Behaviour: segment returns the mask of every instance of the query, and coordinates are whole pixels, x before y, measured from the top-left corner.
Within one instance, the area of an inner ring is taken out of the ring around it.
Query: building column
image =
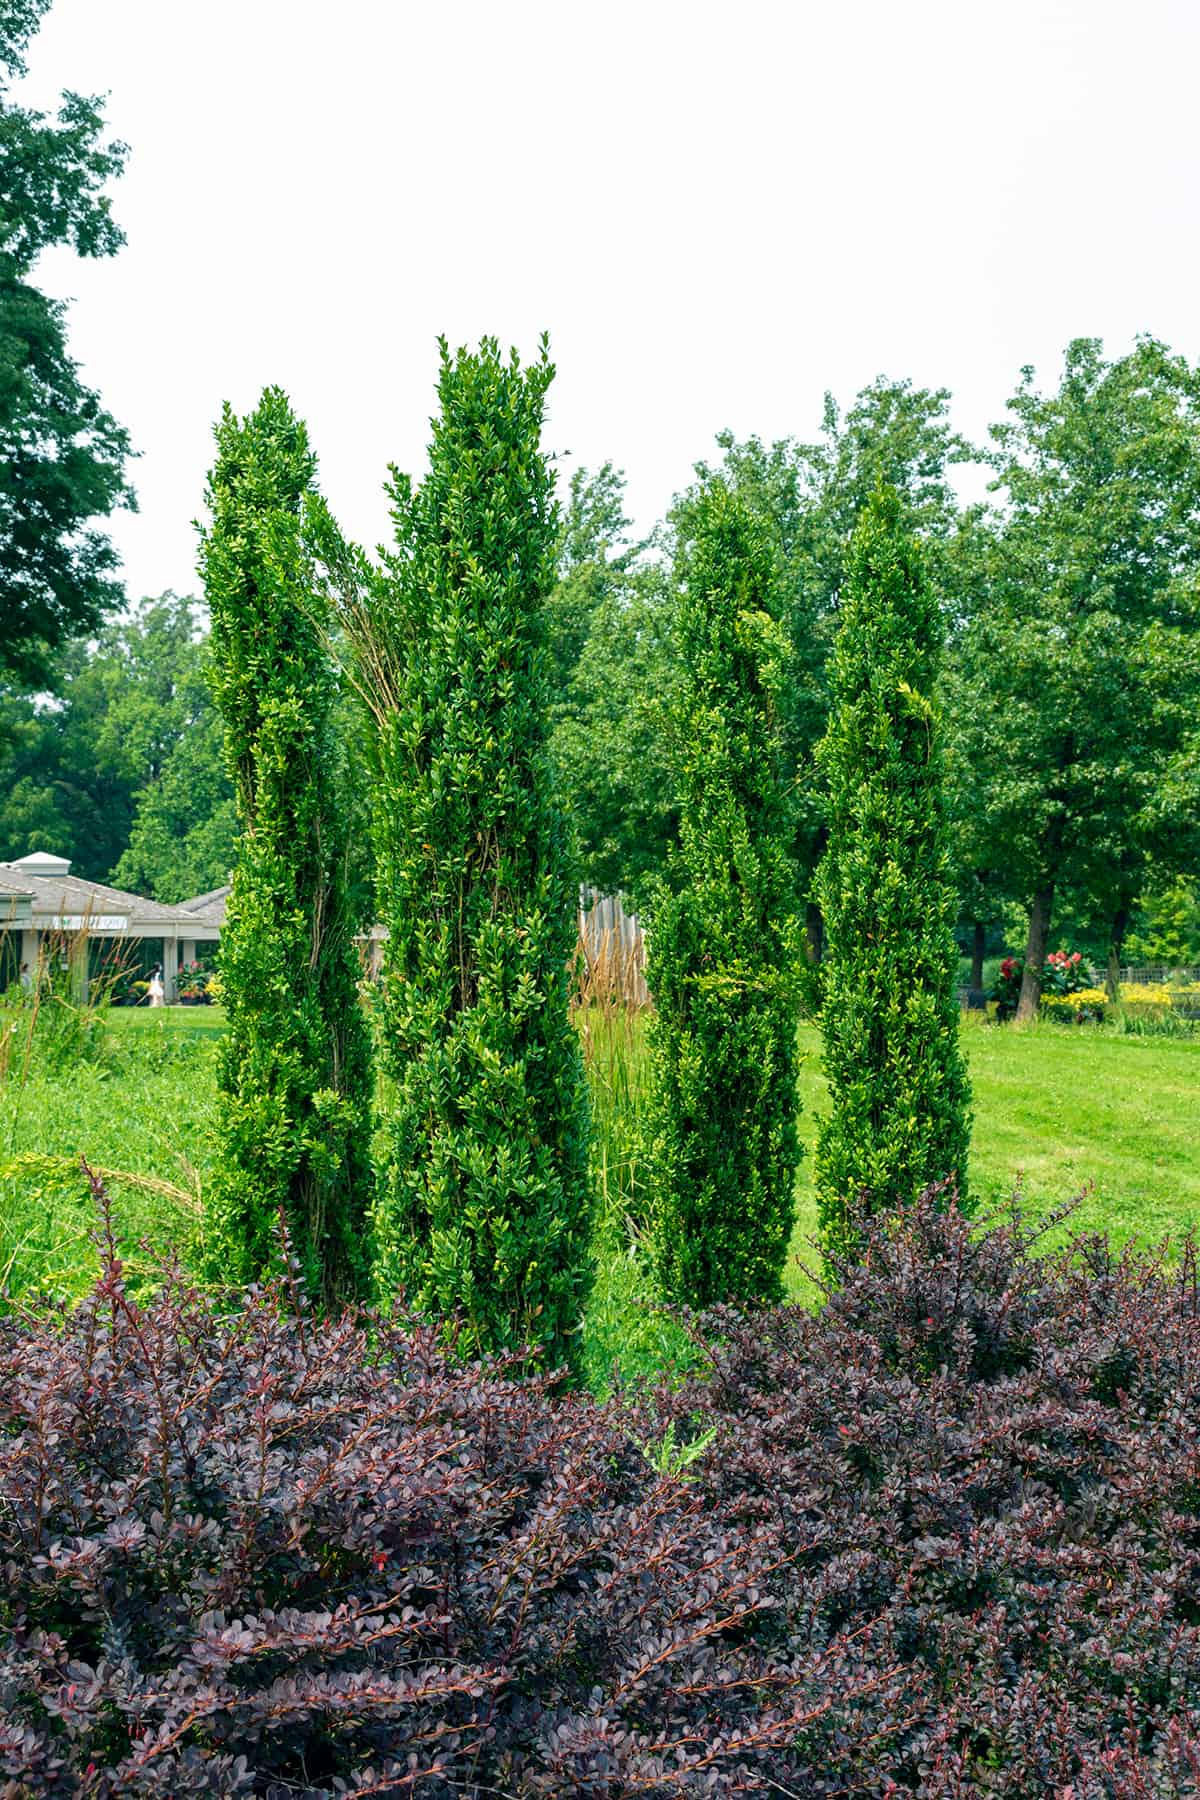
[[[164,938],[162,942],[163,952],[163,975],[164,999],[167,1004],[173,1004],[177,999],[177,983],[179,960],[179,945],[175,938]]]
[[[37,967],[39,948],[39,932],[34,929],[23,929],[20,935],[20,979],[23,986],[28,988],[32,986]]]

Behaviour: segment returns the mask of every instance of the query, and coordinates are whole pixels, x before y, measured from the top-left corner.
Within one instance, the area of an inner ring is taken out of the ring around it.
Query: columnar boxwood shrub
[[[888,1210],[911,1202],[928,1184],[952,1178],[965,1194],[969,1132],[969,1086],[959,1040],[954,979],[958,955],[952,933],[957,900],[949,864],[942,780],[942,731],[936,694],[943,636],[937,601],[925,577],[919,546],[903,527],[896,495],[881,489],[864,510],[853,540],[845,598],[833,660],[832,713],[820,751],[829,786],[829,841],[817,878],[829,945],[822,983],[821,1024],[832,1108],[817,1137],[815,1176],[822,1231],[830,1249],[845,1246],[850,1210],[865,1201],[871,1210]]]
[[[680,831],[669,855],[667,878],[648,908],[649,981],[657,1008],[648,1032],[652,1077],[649,1124],[654,1247],[661,1285],[671,1297],[699,1307],[721,1300],[767,1303],[778,1299],[793,1213],[797,1162],[794,872],[789,861],[775,702],[785,643],[776,620],[774,570],[770,548],[745,503],[718,478],[710,478],[680,513],[678,628],[683,671],[675,721],[679,747]]]
[[[568,962],[576,936],[576,903],[565,827],[548,759],[544,607],[555,573],[557,521],[552,472],[540,444],[546,390],[554,372],[545,352],[527,369],[486,339],[478,351],[451,355],[444,343],[428,473],[417,489],[397,476],[391,489],[398,542],[383,574],[344,612],[374,725],[379,914],[389,930],[381,998],[383,1051],[390,1080],[386,1165],[375,1216],[380,1293],[404,1289],[411,1304],[430,1316],[458,1314],[476,1346],[493,1350],[536,1340],[556,1359],[572,1360],[589,1274],[588,1114],[580,1051],[568,1012]]]
[[[368,1276],[366,1224],[371,1192],[369,1043],[357,991],[358,965],[346,885],[346,816],[333,720],[335,685],[302,529],[303,504],[314,489],[316,464],[305,430],[279,389],[266,389],[257,409],[242,421],[226,407],[216,431],[217,455],[206,495],[212,519],[202,533],[201,569],[212,620],[212,676],[242,830],[221,946],[221,984],[229,1022],[220,1050],[219,1160],[206,1200],[206,1230],[213,1271],[234,1283],[252,1279],[268,1266],[282,1209],[312,1292],[329,1299],[361,1289]]]

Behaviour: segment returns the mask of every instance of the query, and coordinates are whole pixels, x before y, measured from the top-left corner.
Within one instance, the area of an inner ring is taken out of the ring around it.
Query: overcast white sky
[[[49,106],[61,87],[109,93],[108,118],[133,151],[114,203],[130,242],[118,259],[89,265],[57,252],[42,262],[43,284],[74,299],[69,339],[89,378],[134,437],[140,514],[114,522],[131,594],[195,590],[193,531],[220,401],[245,411],[266,382],[282,383],[309,422],[329,497],[347,529],[372,544],[387,530],[381,485],[388,460],[418,471],[423,461],[439,331],[460,343],[490,332],[527,350],[547,327],[559,373],[551,394],[548,443],[578,462],[623,464],[638,525],[650,526],[722,426],[772,436],[815,433],[826,387],[844,401],[879,372],[952,388],[959,428],[981,436],[1029,361],[1051,381],[1068,338],[1093,333],[1119,352],[1142,330],[1200,357],[1200,136],[1197,132],[1198,0],[755,0],[613,0],[584,7],[571,0],[57,0],[33,48],[24,102]]]

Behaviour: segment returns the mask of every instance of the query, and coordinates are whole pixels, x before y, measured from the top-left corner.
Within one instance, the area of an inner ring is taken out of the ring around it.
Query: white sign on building
[[[51,929],[76,932],[86,930],[93,935],[109,935],[126,931],[128,923],[127,917],[119,915],[85,914],[61,914],[54,920]]]

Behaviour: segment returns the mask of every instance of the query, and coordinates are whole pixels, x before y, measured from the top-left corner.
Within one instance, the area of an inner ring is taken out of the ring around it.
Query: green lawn
[[[108,1053],[57,1071],[33,1066],[23,1087],[12,1067],[0,1088],[0,1284],[15,1293],[39,1283],[73,1296],[84,1289],[94,1266],[94,1208],[70,1160],[84,1154],[93,1164],[170,1184],[164,1189],[112,1182],[117,1222],[135,1278],[169,1246],[188,1254],[198,1214],[185,1195],[204,1190],[216,1102],[214,1052],[224,1018],[217,1007],[119,1010],[110,1014]],[[1133,1234],[1156,1240],[1200,1223],[1200,1037],[1173,1040],[1050,1025],[1019,1031],[968,1019],[963,1026],[976,1100],[971,1179],[982,1212],[1002,1203],[1020,1180],[1030,1212],[1042,1212],[1088,1188],[1074,1222],[1123,1240]],[[670,1331],[647,1305],[644,1274],[618,1230],[609,1233],[589,1325],[589,1364],[595,1374],[632,1349],[634,1364],[654,1363],[669,1347]],[[606,1050],[591,1056],[603,1175],[628,1162],[636,1140],[617,1112],[640,1092],[642,1070]],[[826,1098],[816,1028],[802,1027],[801,1134],[809,1148]],[[793,1252],[808,1259],[815,1218],[808,1157],[801,1171]],[[788,1271],[789,1290],[800,1299],[812,1292],[797,1263]]]
[[[108,1014],[109,1028],[118,1038],[127,1033],[155,1032],[170,1035],[171,1039],[220,1035],[225,1025],[225,1009],[219,1005],[199,1006],[172,1005],[154,1009],[146,1006],[111,1008]]]
[[[970,1181],[982,1212],[1004,1202],[1019,1182],[1030,1212],[1040,1213],[1088,1189],[1070,1228],[1107,1231],[1117,1242],[1134,1235],[1157,1241],[1200,1222],[1200,1038],[1129,1037],[1105,1030],[1045,1024],[1026,1029],[995,1027],[968,1015],[963,1030],[975,1098]],[[817,1116],[827,1107],[827,1091],[820,1070],[820,1039],[815,1026],[802,1027],[801,1133],[807,1148],[815,1140]],[[797,1218],[798,1236],[810,1234],[816,1225],[808,1157],[801,1172]]]

